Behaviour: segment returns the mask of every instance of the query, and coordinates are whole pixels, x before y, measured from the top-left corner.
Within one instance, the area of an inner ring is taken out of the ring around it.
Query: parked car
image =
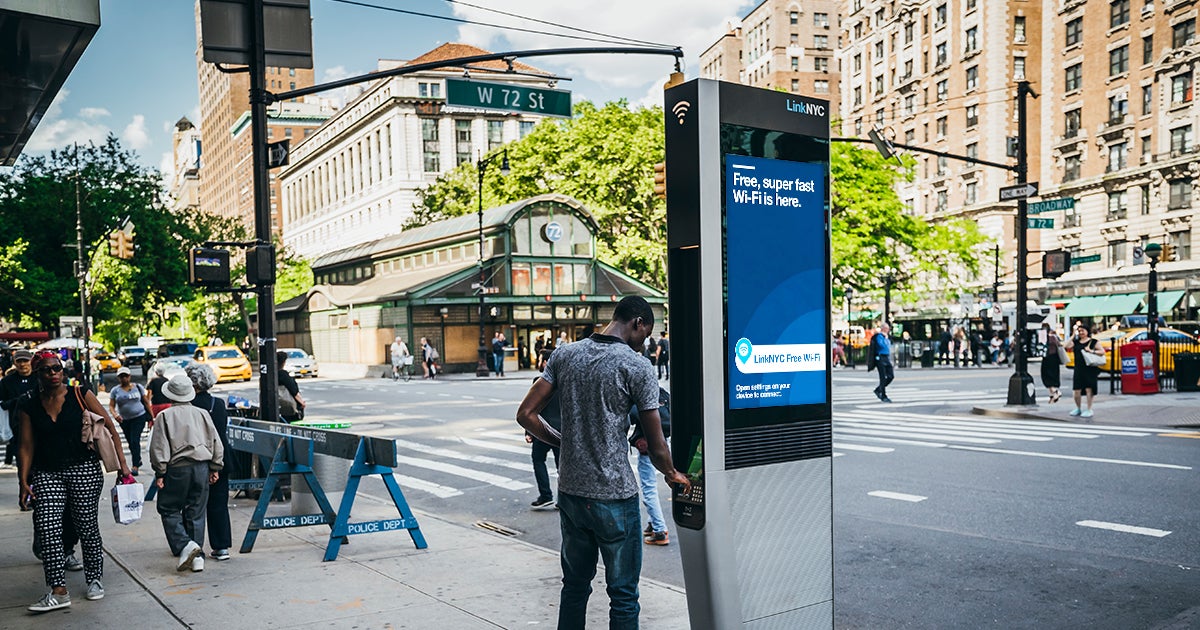
[[[284,370],[294,377],[310,376],[316,378],[318,375],[319,366],[315,358],[303,350],[298,348],[282,348],[281,351],[286,352],[288,357],[284,365]]]
[[[207,346],[195,350],[193,357],[196,361],[208,364],[212,367],[217,376],[218,382],[233,381],[247,381],[252,378],[253,372],[250,362],[240,349],[231,345],[223,345],[219,346]]]
[[[100,352],[93,355],[100,373],[110,372],[114,372],[122,366],[122,362],[115,356],[106,352]]]
[[[155,360],[147,368],[147,374],[152,375],[158,364],[162,364],[165,366],[164,375],[169,375],[175,372],[182,371],[195,362],[191,357],[169,357]]]
[[[119,348],[117,356],[123,366],[127,367],[138,366],[142,365],[147,353],[145,348],[138,346],[124,346]]]
[[[1159,360],[1159,373],[1174,373],[1174,354],[1182,352],[1200,352],[1200,341],[1195,336],[1174,328],[1159,328],[1160,353]],[[1105,348],[1107,355],[1105,364],[1100,367],[1105,372],[1117,369],[1114,365],[1119,366],[1120,359],[1112,355],[1119,353],[1120,344],[1130,341],[1143,341],[1148,339],[1148,330],[1144,328],[1126,328],[1128,329],[1107,330],[1099,332],[1094,336]],[[1067,367],[1074,367],[1074,352],[1068,352]],[[1112,352],[1115,339],[1117,351]]]

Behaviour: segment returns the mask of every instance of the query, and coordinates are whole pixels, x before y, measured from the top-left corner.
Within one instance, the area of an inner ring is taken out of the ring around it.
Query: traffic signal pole
[[[272,100],[265,88],[266,58],[264,4],[263,0],[253,0],[251,10],[251,57],[249,66],[253,177],[253,189],[256,244],[269,247],[271,243],[271,215],[269,193],[267,107]],[[260,419],[274,421],[280,417],[277,397],[278,367],[275,358],[277,344],[275,336],[274,273],[255,286],[258,299],[256,340],[258,352],[260,379],[259,383]]]
[[[1028,298],[1028,223],[1027,200],[1023,197],[1018,199],[1015,229],[1017,245],[1017,267],[1016,324],[1014,347],[1016,352],[1015,369],[1010,378],[1006,404],[1027,406],[1036,404],[1033,379],[1028,372],[1028,358],[1031,353],[1031,336],[1027,328],[1028,318],[1027,306]],[[1027,160],[1027,96],[1034,94],[1027,81],[1020,81],[1017,86],[1018,144],[1016,176],[1018,186],[1026,184],[1028,167]]]

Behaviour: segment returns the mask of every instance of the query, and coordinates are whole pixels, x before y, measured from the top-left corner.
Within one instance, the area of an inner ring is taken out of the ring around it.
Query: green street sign
[[[1037,229],[1054,228],[1054,218],[1027,218],[1029,229]]]
[[[488,82],[446,77],[446,105],[453,106],[510,112],[530,113],[548,116],[571,117],[571,95],[569,91],[544,88],[536,88],[503,83]]]
[[[1074,208],[1076,199],[1072,198],[1060,198],[1056,199],[1029,203],[1027,207],[1028,214],[1037,214],[1054,211],[1063,210],[1069,210]]]
[[[1077,257],[1072,257],[1071,262],[1072,265],[1077,265],[1085,263],[1093,262],[1097,262],[1101,260],[1101,254],[1095,254],[1093,255]]]

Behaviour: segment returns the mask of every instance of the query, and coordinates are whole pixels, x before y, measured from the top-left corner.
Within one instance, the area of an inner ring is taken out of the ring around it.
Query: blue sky
[[[26,153],[36,153],[78,142],[100,139],[113,132],[149,166],[161,166],[170,150],[171,127],[183,115],[198,123],[194,5],[193,0],[101,0],[101,27],[27,146]],[[375,70],[377,58],[410,59],[448,41],[466,42],[494,51],[536,48],[607,45],[397,14],[325,0],[312,0],[314,60],[318,82]],[[696,1],[692,0],[610,0],[597,9],[598,4],[539,0],[471,0],[473,4],[610,34],[683,46],[688,78],[695,77],[698,55],[724,32],[730,20],[736,20],[753,6],[751,0]],[[531,60],[530,64],[575,79],[557,86],[572,91],[576,100],[608,101],[623,97],[636,104],[661,103],[661,84],[673,68],[670,56],[584,56]],[[445,0],[365,0],[371,3],[446,16],[538,29],[551,29]]]

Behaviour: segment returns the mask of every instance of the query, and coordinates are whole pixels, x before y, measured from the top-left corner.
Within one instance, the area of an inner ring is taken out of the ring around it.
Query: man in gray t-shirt
[[[642,410],[638,418],[647,440],[652,461],[668,482],[690,487],[688,477],[674,468],[658,415],[658,383],[653,367],[640,351],[654,324],[653,313],[645,299],[632,295],[620,301],[610,322],[602,332],[554,351],[543,373],[522,402],[517,415],[518,422],[533,436],[551,445],[562,445],[559,466],[559,506],[562,543],[560,558],[563,572],[558,628],[583,628],[598,553],[604,558],[611,627],[637,628],[639,612],[638,593],[642,553],[638,485],[628,459],[628,410],[635,405]],[[561,434],[553,431],[537,417],[553,393],[558,393],[561,416]]]

